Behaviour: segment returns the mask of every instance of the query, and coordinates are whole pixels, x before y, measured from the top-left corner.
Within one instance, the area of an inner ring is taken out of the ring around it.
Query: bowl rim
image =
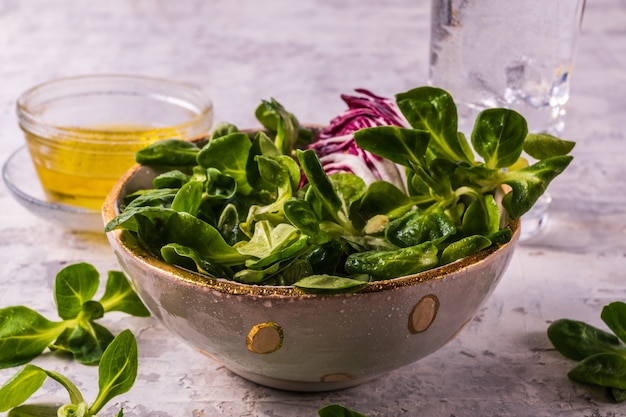
[[[347,293],[309,293],[292,286],[255,285],[242,283],[224,278],[216,278],[167,263],[142,248],[129,231],[117,229],[106,233],[111,244],[120,248],[132,256],[149,270],[162,271],[171,275],[174,279],[223,293],[234,295],[308,297],[347,295],[384,291],[414,285],[420,283],[441,279],[454,272],[458,272],[486,261],[491,256],[504,251],[510,246],[515,246],[519,238],[521,226],[521,219],[511,219],[507,225],[512,231],[512,237],[507,243],[493,245],[474,254],[445,265],[407,276],[368,282],[361,289]],[[114,219],[119,212],[118,205],[119,197],[124,190],[125,185],[143,166],[139,164],[135,164],[119,179],[105,199],[102,208],[102,216],[105,224]]]

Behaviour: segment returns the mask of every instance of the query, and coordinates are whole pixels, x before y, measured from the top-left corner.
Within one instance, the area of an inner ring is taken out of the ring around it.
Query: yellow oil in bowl
[[[105,197],[124,172],[134,164],[134,153],[151,143],[158,140],[171,138],[186,139],[176,128],[153,128],[137,126],[109,126],[92,129],[65,129],[55,138],[44,138],[25,131],[26,140],[31,157],[43,189],[48,199],[55,202],[99,210]],[[89,141],[82,140],[86,135],[90,137]]]

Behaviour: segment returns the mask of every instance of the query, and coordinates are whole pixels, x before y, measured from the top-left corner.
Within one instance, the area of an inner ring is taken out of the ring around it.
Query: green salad
[[[105,232],[121,228],[132,234],[143,248],[167,262],[216,278],[224,278],[246,284],[292,286],[311,292],[356,291],[368,282],[410,275],[456,261],[491,246],[508,242],[512,235],[507,219],[517,219],[530,209],[552,181],[570,165],[573,143],[550,135],[529,133],[525,117],[509,109],[487,109],[478,115],[469,138],[458,130],[457,107],[448,92],[434,87],[420,87],[396,95],[395,100],[379,97],[366,90],[357,90],[361,96],[342,96],[349,108],[321,131],[301,125],[296,117],[275,100],[262,101],[254,113],[264,128],[254,132],[240,130],[230,123],[217,124],[209,140],[200,143],[166,139],[136,153],[136,162],[159,169],[152,188],[125,195],[120,214],[106,225]],[[537,161],[529,165],[526,155]]]

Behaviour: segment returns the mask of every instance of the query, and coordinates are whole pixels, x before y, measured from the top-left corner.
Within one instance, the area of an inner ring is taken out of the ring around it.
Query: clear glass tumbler
[[[564,127],[565,106],[569,99],[571,73],[586,0],[432,0],[429,84],[448,90],[457,103],[459,116],[459,129],[467,135],[471,132],[476,115],[485,108],[504,107],[516,110],[527,119],[530,132],[552,134],[561,137]],[[546,223],[550,201],[550,195],[545,195],[523,219],[521,240],[525,240],[537,234]]]

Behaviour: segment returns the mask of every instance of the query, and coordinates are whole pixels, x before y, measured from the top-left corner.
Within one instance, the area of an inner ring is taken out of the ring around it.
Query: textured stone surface
[[[573,165],[552,186],[551,221],[545,234],[519,248],[504,279],[483,309],[461,334],[438,352],[410,366],[359,387],[331,393],[299,394],[266,389],[238,378],[212,360],[177,341],[153,320],[115,315],[106,322],[116,331],[131,327],[138,336],[141,351],[139,378],[133,390],[110,404],[108,415],[122,404],[126,417],[230,416],[311,417],[326,403],[342,403],[373,417],[419,416],[466,417],[502,416],[529,417],[577,416],[612,417],[626,415],[624,405],[611,404],[601,391],[573,383],[565,375],[573,363],[555,352],[546,337],[546,327],[553,320],[566,316],[602,326],[599,316],[602,306],[613,300],[626,300],[626,179],[624,119],[626,112],[626,2],[622,0],[595,0],[588,3],[575,67],[565,137],[578,142]],[[201,86],[215,100],[216,118],[247,127],[257,126],[252,112],[261,99],[276,98],[306,122],[325,123],[345,107],[338,96],[360,86],[386,96],[426,83],[429,2],[360,0],[245,1],[241,0],[117,0],[90,2],[79,0],[3,0],[0,4],[0,158],[4,160],[23,143],[14,115],[15,98],[28,87],[55,77],[89,73],[132,73],[167,77]],[[51,288],[55,274],[66,264],[83,261],[95,264],[102,274],[118,266],[104,238],[61,229],[32,216],[14,201],[0,183],[0,306],[23,304],[54,318]],[[96,397],[97,383],[96,370],[45,355],[35,363],[71,376],[90,400]],[[36,396],[41,400],[65,400],[65,394],[51,382]],[[0,369],[1,383],[15,372]]]

